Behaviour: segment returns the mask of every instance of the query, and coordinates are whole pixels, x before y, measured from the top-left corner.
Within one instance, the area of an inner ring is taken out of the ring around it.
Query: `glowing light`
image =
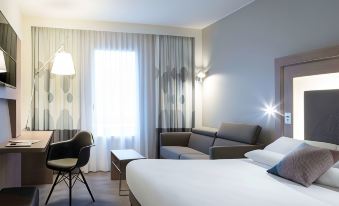
[[[202,71],[200,71],[197,75],[198,78],[201,79],[202,79],[206,77],[206,73]]]
[[[274,118],[278,113],[279,115],[279,111],[277,109],[277,105],[267,104],[266,104],[264,109],[263,107],[263,110],[265,114],[265,115],[269,116],[273,116]]]
[[[60,52],[56,54],[51,72],[51,73],[59,75],[73,75],[75,74],[74,65],[71,54],[69,53],[64,52]]]

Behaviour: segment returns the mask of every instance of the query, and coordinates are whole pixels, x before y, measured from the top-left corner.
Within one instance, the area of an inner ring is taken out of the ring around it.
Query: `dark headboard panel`
[[[321,90],[317,91],[306,91],[304,94],[304,107],[305,139],[310,140],[330,143],[335,144],[339,144],[339,90]]]

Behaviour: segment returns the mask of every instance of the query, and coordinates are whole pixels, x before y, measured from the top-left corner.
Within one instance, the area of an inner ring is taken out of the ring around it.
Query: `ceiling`
[[[17,0],[24,15],[44,17],[70,19],[103,21],[122,22],[146,24],[170,26],[201,29],[227,16],[255,0]]]

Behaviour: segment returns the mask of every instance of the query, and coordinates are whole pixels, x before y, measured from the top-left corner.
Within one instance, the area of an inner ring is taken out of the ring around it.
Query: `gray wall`
[[[233,14],[211,25],[203,30],[203,55],[204,65],[210,69],[203,85],[203,122],[204,126],[218,127],[221,122],[239,122],[260,124],[264,129],[262,136],[269,139],[273,138],[274,120],[264,116],[261,110],[265,103],[274,101],[274,58],[326,47],[339,45],[339,0],[256,0],[256,1]]]

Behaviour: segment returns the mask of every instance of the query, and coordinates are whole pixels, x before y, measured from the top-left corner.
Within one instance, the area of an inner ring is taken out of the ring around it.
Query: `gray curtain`
[[[180,131],[194,127],[194,83],[195,85],[194,76],[194,39],[188,37],[166,36],[158,36],[156,39],[156,47],[155,52],[156,68],[157,110],[158,117],[157,122],[157,128],[163,131],[171,131],[180,130]]]

